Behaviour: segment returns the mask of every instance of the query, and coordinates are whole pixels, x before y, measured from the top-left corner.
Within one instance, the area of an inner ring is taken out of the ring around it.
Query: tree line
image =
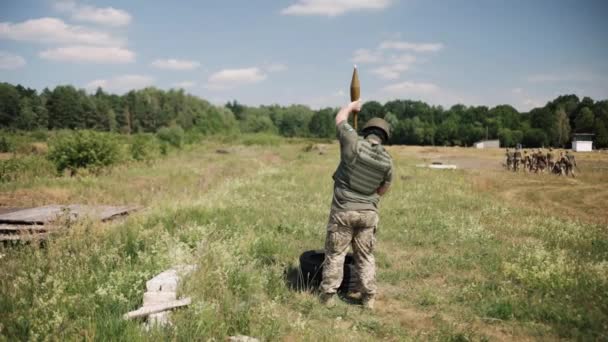
[[[246,106],[234,100],[223,106],[216,106],[203,99],[187,94],[182,90],[163,90],[151,87],[140,90],[133,90],[121,96],[107,93],[100,88],[93,94],[87,94],[84,90],[68,85],[57,86],[52,90],[46,88],[41,92],[18,85],[0,83],[0,128],[11,130],[64,129],[87,129],[125,133],[156,132],[162,128],[179,126],[187,131],[194,131],[204,134],[219,134],[240,132],[276,134],[287,137],[308,137],[331,138],[335,135],[334,118],[337,108],[326,108],[315,110],[303,105],[282,106],[278,105]],[[527,147],[553,146],[558,147],[568,147],[573,133],[594,133],[595,148],[608,148],[608,100],[596,101],[588,97],[581,99],[575,95],[562,95],[542,106],[521,114],[511,105],[499,105],[494,107],[455,105],[449,108],[430,105],[421,101],[395,100],[382,104],[376,101],[365,102],[358,117],[360,127],[369,118],[378,116],[386,119],[393,127],[392,144],[470,146],[477,141],[485,139],[500,139],[502,146],[513,146],[521,144]]]

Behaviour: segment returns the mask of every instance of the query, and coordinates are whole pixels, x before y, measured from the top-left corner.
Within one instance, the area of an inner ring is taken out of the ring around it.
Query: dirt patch
[[[14,154],[12,153],[0,153],[0,160],[8,160],[14,157]]]
[[[417,159],[429,164],[436,162],[447,164],[455,164],[459,168],[468,171],[469,177],[474,189],[479,192],[494,195],[513,206],[520,208],[536,208],[545,214],[574,219],[578,219],[590,223],[608,224],[608,189],[605,185],[608,181],[608,154],[595,152],[589,153],[574,153],[578,165],[577,178],[570,178],[547,174],[534,174],[522,172],[517,173],[509,172],[503,168],[504,158],[504,149],[481,149],[452,147],[390,146],[390,152],[404,156]]]
[[[280,155],[276,153],[269,152],[261,155],[260,160],[261,160],[266,163],[274,164],[278,164],[279,163],[283,160]]]

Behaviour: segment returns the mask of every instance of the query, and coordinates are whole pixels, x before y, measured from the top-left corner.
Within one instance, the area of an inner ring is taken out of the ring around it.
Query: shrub
[[[5,136],[1,136],[3,137],[0,137],[0,153],[4,153],[13,152],[14,150],[14,146],[12,142]]]
[[[79,168],[89,168],[95,172],[99,171],[102,167],[106,167],[115,163],[119,160],[120,152],[119,146],[115,139],[109,134],[91,131],[75,131],[77,132],[64,133],[60,134],[51,141],[50,151],[47,158],[54,163],[58,172],[62,172],[67,169],[74,175]]]
[[[154,136],[147,134],[138,134],[133,137],[132,145],[131,143],[130,148],[130,152],[131,156],[134,160],[141,161],[148,161],[154,158],[157,154],[157,144],[155,140]]]
[[[46,130],[36,130],[31,132],[30,131],[29,135],[34,141],[45,142],[48,140],[49,136],[49,132]]]
[[[162,142],[160,145],[160,153],[162,156],[166,156],[168,153],[168,149],[169,147],[167,143],[166,142]]]
[[[6,160],[0,160],[0,183],[8,182],[16,180],[20,170],[20,165],[17,159],[13,158]]]
[[[158,139],[171,145],[177,148],[181,148],[184,140],[184,130],[179,126],[172,126],[170,127],[164,127],[158,130],[157,135]]]

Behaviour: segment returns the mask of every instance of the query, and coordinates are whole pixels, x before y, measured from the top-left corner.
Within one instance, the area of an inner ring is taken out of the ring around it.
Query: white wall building
[[[572,146],[572,150],[576,152],[591,152],[593,149],[593,138],[594,134],[588,133],[576,133],[573,135]]]
[[[499,140],[485,140],[481,141],[474,143],[475,148],[481,149],[486,148],[498,148],[500,147],[500,143]]]

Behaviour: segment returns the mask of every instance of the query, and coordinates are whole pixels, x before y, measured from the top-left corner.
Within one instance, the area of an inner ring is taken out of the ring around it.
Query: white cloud
[[[376,75],[383,79],[388,80],[394,80],[399,78],[403,72],[408,71],[411,67],[412,64],[416,62],[416,57],[408,54],[397,56],[391,56],[389,59],[389,64],[383,65],[379,67],[372,69],[371,72]]]
[[[24,58],[18,55],[16,55],[6,52],[0,51],[0,69],[9,70],[16,69],[22,67],[26,65],[26,62]]]
[[[112,7],[100,8],[88,5],[80,5],[73,1],[60,1],[55,4],[55,8],[60,11],[70,13],[73,20],[84,22],[88,22],[115,27],[128,25],[131,21],[132,18],[130,14],[124,10],[116,9]]]
[[[156,68],[174,70],[192,70],[197,68],[201,65],[199,62],[191,60],[167,59],[159,59],[152,62],[151,65]]]
[[[370,71],[375,74],[381,78],[387,80],[392,80],[400,78],[401,73],[406,71],[411,67],[407,64],[390,64],[392,65],[387,65],[376,68]]]
[[[280,72],[285,71],[288,69],[287,65],[279,63],[275,63],[277,64],[272,64],[265,67],[265,70],[268,72]]]
[[[359,49],[354,52],[354,55],[352,61],[355,63],[359,63],[363,64],[368,63],[378,63],[382,61],[383,57],[381,52],[372,51],[368,49]]]
[[[46,18],[32,19],[20,23],[0,22],[0,39],[7,39],[19,41],[25,41],[45,43],[74,44],[109,45],[114,46],[124,44],[123,40],[113,37],[107,33],[67,24],[60,19],[45,17]]]
[[[285,15],[318,15],[329,16],[331,17],[341,15],[349,11],[364,10],[380,10],[386,8],[391,4],[391,0],[297,0],[297,2],[282,10],[281,13]]]
[[[415,56],[408,54],[405,54],[401,55],[392,55],[388,58],[391,63],[400,64],[405,64],[409,65],[415,63],[417,59],[416,56]]]
[[[150,86],[154,84],[154,80],[152,77],[143,75],[123,75],[107,79],[102,79],[94,80],[90,82],[86,85],[86,88],[92,91],[100,87],[109,92],[124,93],[132,90],[144,88]]]
[[[415,43],[400,41],[392,40],[387,41],[383,41],[380,45],[380,49],[386,49],[401,50],[405,51],[405,50],[417,52],[436,52],[440,50],[444,47],[442,43]]]
[[[85,63],[112,64],[116,64],[129,63],[135,61],[135,54],[131,51],[127,49],[118,47],[77,46],[67,46],[43,51],[39,54],[41,58],[57,61],[61,61]]]
[[[517,94],[518,95],[523,93],[523,89],[521,88],[514,88],[511,90],[513,94]]]
[[[186,89],[194,87],[196,84],[196,82],[190,81],[181,81],[183,82],[178,82],[173,84],[173,87],[177,88],[181,88]]]
[[[233,88],[242,85],[257,83],[266,79],[267,75],[262,72],[259,68],[255,67],[250,68],[234,69],[225,69],[217,72],[211,75],[208,80],[207,88],[212,89],[219,90]]]
[[[440,88],[436,85],[432,83],[416,82],[411,82],[407,81],[388,85],[381,90],[388,93],[399,94],[405,96],[412,93],[417,94],[425,94],[437,92]]]

